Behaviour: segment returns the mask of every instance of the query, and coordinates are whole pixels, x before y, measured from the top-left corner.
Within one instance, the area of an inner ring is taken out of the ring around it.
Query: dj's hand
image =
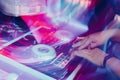
[[[73,48],[77,48],[76,47],[79,49],[90,48],[94,48],[103,44],[112,36],[111,31],[112,30],[106,30],[106,31],[95,33],[83,38],[84,39],[80,40],[72,45]]]
[[[82,57],[95,64],[99,66],[103,66],[103,61],[105,56],[107,56],[107,54],[106,54],[101,50],[97,48],[93,49],[89,50],[90,49],[78,50],[72,51],[71,56],[72,57],[76,55],[77,56]]]

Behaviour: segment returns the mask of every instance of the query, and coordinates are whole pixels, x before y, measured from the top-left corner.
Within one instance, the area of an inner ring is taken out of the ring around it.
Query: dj
[[[78,49],[76,51],[76,49],[72,51],[72,56],[76,56],[75,55],[82,57],[99,66],[100,66],[104,67],[113,72],[119,77],[120,77],[120,67],[119,69],[120,61],[120,53],[119,49],[120,35],[119,36],[120,32],[120,29],[119,29],[115,27],[119,27],[120,21],[120,16],[116,14],[120,14],[120,1],[118,0],[107,0],[108,3],[112,5],[111,6],[114,11],[115,15],[114,20],[111,21],[110,25],[108,25],[107,30],[106,30],[92,34],[91,34],[86,37],[82,38],[82,40],[78,41],[79,42],[73,44],[73,47]],[[118,43],[112,46],[114,47],[110,48],[109,54],[106,54],[106,52],[104,52],[98,48],[95,48],[101,45],[106,44],[104,43],[108,41],[108,40],[115,41],[113,42]],[[109,16],[104,16],[107,17]],[[101,19],[100,21],[102,21]],[[97,25],[96,27],[98,27]]]

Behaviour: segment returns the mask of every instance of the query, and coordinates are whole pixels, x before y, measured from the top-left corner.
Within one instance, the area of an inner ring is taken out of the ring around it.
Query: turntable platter
[[[21,63],[30,64],[37,63],[41,63],[49,61],[56,57],[56,52],[54,48],[48,45],[42,44],[37,44],[39,45],[34,45],[26,47],[21,46],[23,47],[15,47],[11,46],[6,49],[7,50],[10,52],[10,57],[17,61]]]

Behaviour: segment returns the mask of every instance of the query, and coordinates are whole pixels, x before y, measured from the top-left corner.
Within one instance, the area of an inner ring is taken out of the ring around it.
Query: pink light
[[[47,27],[45,28],[46,27],[39,29],[41,30],[39,30],[35,32],[33,32],[33,34],[36,39],[38,43],[50,43],[51,45],[52,38],[54,42],[54,37],[53,39],[52,35],[55,31],[55,29],[54,25],[49,22],[51,21],[50,18],[44,16],[46,15],[44,14],[41,15],[27,16],[23,16],[21,17],[26,23],[30,29],[31,30],[38,27],[45,26]]]

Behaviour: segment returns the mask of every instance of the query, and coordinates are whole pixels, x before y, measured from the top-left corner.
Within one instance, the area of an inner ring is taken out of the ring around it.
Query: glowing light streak
[[[1,69],[0,70],[0,80],[17,80],[19,76],[17,74],[13,73],[9,73]]]
[[[7,43],[3,44],[0,48],[0,50],[6,47],[15,42],[19,40],[32,33],[42,28],[43,27],[47,27],[45,26],[41,26],[37,27],[26,33],[21,36],[18,37],[12,40]]]

